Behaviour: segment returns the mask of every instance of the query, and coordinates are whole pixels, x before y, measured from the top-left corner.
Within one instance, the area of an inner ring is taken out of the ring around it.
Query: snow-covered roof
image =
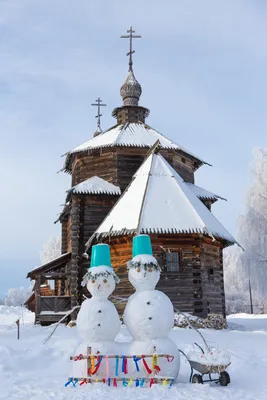
[[[158,139],[162,149],[175,149],[180,150],[190,155],[201,162],[201,164],[208,164],[189,151],[167,138],[160,133],[153,129],[145,123],[139,122],[141,123],[127,123],[123,125],[117,125],[102,133],[97,136],[92,138],[81,145],[73,149],[69,154],[86,151],[92,149],[110,147],[146,147],[150,148]]]
[[[71,256],[71,252],[67,252],[67,253],[62,254],[48,262],[37,267],[32,270],[27,274],[27,278],[35,279],[38,274],[45,273],[49,272],[51,270],[55,270],[60,268],[66,265],[66,263],[70,260]]]
[[[112,183],[108,182],[101,178],[97,176],[92,176],[94,177],[89,178],[73,187],[70,190],[71,193],[76,194],[101,194],[116,195],[120,195],[121,193],[120,187],[116,186]]]
[[[152,153],[141,166],[135,174],[132,182],[94,234],[98,236],[113,235],[120,235],[126,233],[164,233],[168,234],[177,233],[200,233],[225,240],[230,243],[235,243],[235,240],[207,208],[190,188],[190,187],[161,155]]]
[[[219,199],[227,201],[226,200],[226,199],[207,190],[201,187],[188,182],[186,182],[187,186],[193,191],[198,198],[202,199],[211,200],[215,201]]]

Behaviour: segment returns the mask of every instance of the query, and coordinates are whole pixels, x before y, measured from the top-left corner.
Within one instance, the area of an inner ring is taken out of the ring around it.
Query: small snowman
[[[99,244],[92,247],[91,262],[90,267],[84,277],[82,282],[82,286],[86,286],[92,297],[83,302],[77,317],[77,328],[81,338],[82,342],[76,350],[76,355],[87,355],[87,348],[91,347],[91,354],[98,355],[96,354],[105,355],[116,354],[117,346],[114,340],[120,330],[121,324],[115,305],[107,298],[112,294],[119,279],[115,273],[111,265],[110,254],[110,247],[106,244]],[[87,360],[78,360],[74,362],[74,377],[83,378],[87,377]],[[104,364],[104,359],[101,366],[96,376],[98,377],[103,375],[105,369]],[[95,363],[98,361],[95,358]]]
[[[167,376],[176,378],[179,372],[180,364],[180,360],[178,348],[175,344],[168,336],[174,324],[174,313],[172,304],[169,298],[162,292],[155,289],[160,277],[161,270],[157,261],[153,256],[150,238],[148,235],[138,235],[133,238],[132,260],[128,262],[128,274],[129,280],[134,287],[136,291],[128,300],[124,314],[124,322],[134,340],[129,344],[129,350],[130,354],[135,355],[152,354],[156,348],[156,354],[165,354],[173,357],[160,358],[158,361],[161,369],[160,376]],[[151,361],[147,361],[151,366]]]

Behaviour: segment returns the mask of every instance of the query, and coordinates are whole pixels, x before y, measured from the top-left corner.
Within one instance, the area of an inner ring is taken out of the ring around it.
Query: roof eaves
[[[61,254],[61,255],[46,263],[42,265],[37,267],[32,270],[27,274],[27,278],[34,279],[35,279],[35,275],[37,275],[43,272],[44,273],[52,269],[53,265],[55,265],[55,269],[56,269],[67,263],[71,258],[71,252],[66,252],[68,253]]]

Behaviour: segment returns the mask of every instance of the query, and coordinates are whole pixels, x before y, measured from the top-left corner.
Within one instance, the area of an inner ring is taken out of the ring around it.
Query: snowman
[[[117,311],[113,303],[108,300],[108,298],[114,290],[116,285],[120,281],[112,268],[110,258],[110,247],[106,244],[99,244],[92,247],[91,262],[90,267],[82,280],[82,285],[86,286],[92,297],[83,302],[77,317],[77,328],[82,340],[75,353],[78,357],[81,354],[86,355],[88,346],[91,348],[91,354],[96,355],[107,355],[116,354],[117,346],[114,340],[120,330],[121,324]],[[79,378],[87,378],[87,360],[81,360],[77,359],[73,365],[73,376]],[[103,377],[106,369],[105,360],[103,359],[95,377]],[[97,364],[97,359],[95,358],[93,363]]]
[[[160,267],[157,261],[153,256],[150,238],[148,235],[138,235],[133,238],[133,256],[132,260],[128,262],[128,274],[129,280],[135,289],[135,293],[129,298],[126,306],[123,319],[126,326],[133,338],[129,345],[128,352],[133,355],[140,355],[151,354],[155,351],[156,354],[165,354],[173,357],[159,358],[158,363],[161,370],[159,375],[176,378],[179,372],[180,364],[180,360],[178,348],[175,344],[168,336],[174,324],[174,313],[172,304],[169,298],[162,292],[155,289],[160,277]],[[151,364],[151,359],[147,359],[147,364]],[[147,373],[143,368],[142,374]]]

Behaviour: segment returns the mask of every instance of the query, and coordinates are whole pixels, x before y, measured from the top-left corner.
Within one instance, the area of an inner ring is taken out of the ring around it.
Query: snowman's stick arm
[[[52,331],[46,339],[44,339],[43,344],[46,344],[50,339],[56,330],[60,323],[62,323],[66,318],[67,317],[74,311],[77,309],[78,309],[82,306],[75,306],[72,310],[68,311],[56,324],[53,330]]]

